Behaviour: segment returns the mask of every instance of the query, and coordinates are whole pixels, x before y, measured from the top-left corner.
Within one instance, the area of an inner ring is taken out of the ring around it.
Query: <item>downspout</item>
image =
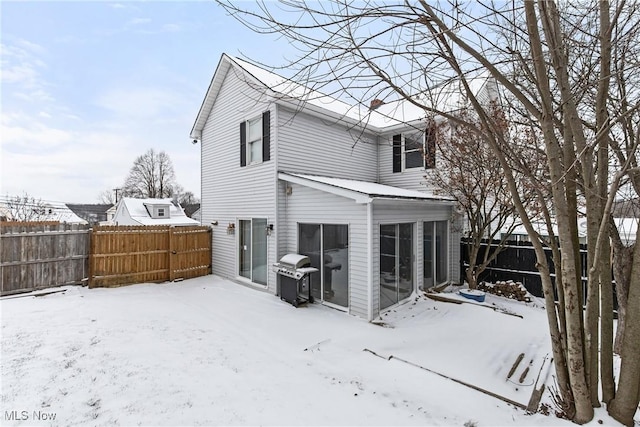
[[[370,198],[367,202],[366,207],[367,205],[367,259],[368,281],[368,313],[367,318],[370,323],[373,319],[373,199]]]
[[[273,102],[274,112],[272,122],[272,129],[273,127],[272,136],[271,147],[274,153],[274,177],[275,183],[274,187],[275,191],[275,216],[274,220],[275,236],[275,262],[279,259],[278,254],[280,238],[282,231],[279,226],[279,194],[280,190],[278,174],[279,169],[278,164],[278,128],[279,130],[278,121],[278,116],[279,109],[277,103]],[[273,273],[276,276],[273,291],[274,294],[278,295],[277,276]],[[267,280],[268,284],[269,280]]]

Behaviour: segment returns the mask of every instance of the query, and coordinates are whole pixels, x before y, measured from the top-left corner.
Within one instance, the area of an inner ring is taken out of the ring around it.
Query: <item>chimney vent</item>
[[[370,102],[370,110],[374,110],[378,108],[380,106],[384,104],[384,101],[381,100],[377,98]]]

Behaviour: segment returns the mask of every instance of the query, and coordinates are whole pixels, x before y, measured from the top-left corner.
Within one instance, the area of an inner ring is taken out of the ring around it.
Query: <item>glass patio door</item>
[[[313,297],[317,300],[344,308],[348,307],[349,296],[348,289],[349,266],[348,253],[348,224],[299,224],[298,243],[298,253],[309,256],[311,265],[320,270],[311,276],[311,290]]]
[[[432,221],[424,223],[423,239],[424,255],[424,289],[429,288],[443,283],[448,280],[448,260],[447,256],[448,248],[448,221]]]
[[[380,301],[379,305],[381,310],[389,307],[409,297],[413,291],[414,286],[413,265],[414,254],[413,249],[413,224],[382,224],[380,228]]]
[[[267,219],[259,218],[239,221],[239,274],[255,283],[267,285],[267,236],[266,231],[267,223]]]

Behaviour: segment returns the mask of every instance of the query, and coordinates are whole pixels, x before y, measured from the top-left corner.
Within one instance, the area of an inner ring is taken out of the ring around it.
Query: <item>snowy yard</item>
[[[388,313],[378,326],[317,304],[295,309],[272,295],[210,276],[174,283],[137,285],[113,289],[62,288],[67,291],[38,297],[3,298],[2,302],[2,363],[0,425],[465,425],[573,425],[567,421],[538,414],[530,415],[507,403],[420,368],[421,366],[482,388],[526,405],[539,372],[545,373],[550,360],[543,362],[550,351],[543,309],[489,295],[485,304],[500,310],[468,304],[438,302],[420,296]],[[593,422],[615,423],[599,408]],[[519,353],[526,353],[517,371],[506,379]],[[531,368],[520,384],[521,368]]]

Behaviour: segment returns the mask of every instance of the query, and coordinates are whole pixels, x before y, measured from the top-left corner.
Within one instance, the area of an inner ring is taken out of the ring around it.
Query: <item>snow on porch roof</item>
[[[455,200],[447,196],[437,195],[430,191],[422,191],[410,190],[371,182],[348,179],[283,172],[279,172],[279,178],[286,181],[302,185],[345,197],[353,199],[358,203],[366,203],[374,199],[395,199],[451,202]]]

